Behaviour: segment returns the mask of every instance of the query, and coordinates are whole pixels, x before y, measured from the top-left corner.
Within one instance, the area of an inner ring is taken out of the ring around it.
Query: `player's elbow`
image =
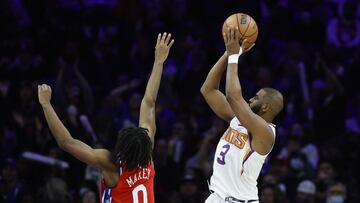
[[[206,86],[203,85],[200,89],[201,94],[204,96],[207,94],[208,90],[206,87]]]
[[[67,142],[63,140],[61,141],[56,142],[58,143],[59,148],[61,148],[61,149],[66,151],[67,146]]]
[[[71,140],[60,140],[57,142],[59,147],[60,148],[65,151],[67,151],[69,148],[71,144]]]
[[[149,97],[144,97],[142,100],[141,105],[144,105],[150,107],[155,106],[156,100],[156,98],[155,97],[151,97],[147,96]]]

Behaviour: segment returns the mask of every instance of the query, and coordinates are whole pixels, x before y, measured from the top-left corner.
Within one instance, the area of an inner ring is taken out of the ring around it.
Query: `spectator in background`
[[[360,94],[355,100],[354,109],[357,109],[353,112],[354,114],[354,115],[346,120],[345,122],[346,128],[349,133],[354,133],[358,135],[360,135]]]
[[[129,91],[133,90],[138,87],[141,83],[141,81],[136,79],[129,81],[127,77],[123,76],[118,76],[117,82],[117,86],[111,90],[109,94],[105,98],[101,106],[98,114],[97,123],[98,130],[101,132],[100,139],[103,142],[107,145],[110,145],[112,138],[108,136],[116,133],[119,129],[120,130],[124,123],[121,123],[122,118],[120,117],[124,117],[129,107],[127,100]],[[136,106],[134,110],[137,111],[138,106]]]
[[[40,190],[38,195],[38,199],[40,203],[45,203],[49,202],[54,203],[67,203],[72,201],[72,199],[68,191],[67,185],[65,181],[59,178],[52,177],[47,180],[44,187]]]
[[[346,202],[347,195],[347,191],[345,186],[344,184],[340,182],[336,182],[328,187],[326,194],[326,203],[342,203]]]
[[[173,162],[179,166],[177,167],[183,167],[187,157],[186,156],[186,140],[188,136],[188,131],[186,126],[184,122],[179,121],[175,123],[174,123],[172,127],[171,133],[169,136],[169,141],[168,145],[169,155],[170,155]]]
[[[1,172],[0,183],[0,192],[1,198],[5,201],[9,203],[14,203],[18,201],[19,201],[19,197],[23,186],[21,182],[18,178],[18,173],[17,164],[15,160],[10,158],[6,158],[3,162],[2,173]]]
[[[315,185],[312,181],[308,180],[301,181],[297,188],[297,192],[295,200],[295,203],[315,203],[316,186]]]
[[[197,153],[192,157],[190,157],[187,161],[186,166],[186,170],[190,170],[190,168],[200,170],[202,174],[206,177],[209,177],[212,173],[212,172],[214,153],[216,149],[217,136],[220,134],[220,131],[214,127],[211,127],[207,132],[206,131],[203,139],[199,149]]]
[[[161,176],[157,176],[154,181],[156,188],[155,192],[156,202],[163,203],[168,203],[169,199],[168,194],[177,189],[177,186],[181,177],[177,176],[174,176],[174,174],[181,174],[182,172],[177,166],[174,162],[169,153],[168,148],[168,143],[165,139],[160,139],[155,143],[154,152],[154,163],[157,174],[162,174]]]
[[[67,109],[67,111],[76,111],[81,114],[85,113],[86,114],[91,115],[93,110],[94,104],[94,97],[89,83],[82,74],[79,69],[78,64],[78,59],[73,57],[77,57],[75,52],[75,47],[70,43],[70,50],[71,54],[67,60],[60,58],[58,63],[60,69],[56,81],[54,91],[54,95],[59,104],[60,109]]]
[[[120,129],[129,127],[133,127],[137,125],[137,122],[139,118],[138,112],[140,108],[142,96],[137,92],[134,93],[133,92],[129,98],[128,97],[127,108],[127,112],[120,112],[120,113],[116,118],[117,129]]]
[[[80,191],[81,203],[94,203],[98,202],[98,199],[95,192],[87,188],[84,188]]]
[[[185,203],[183,202],[190,203],[194,203],[203,202],[204,198],[201,194],[199,190],[196,178],[191,175],[185,175],[180,182],[178,192],[174,192],[171,197],[169,202],[172,203]]]
[[[360,23],[358,11],[360,7],[359,1],[354,0],[347,0],[339,5],[339,10],[338,17],[334,18],[330,20],[327,26],[327,37],[328,41],[334,45],[339,48],[354,48],[360,44]]]
[[[312,86],[312,93],[311,91],[312,100],[311,102],[313,106],[314,110],[314,118],[313,123],[314,131],[316,134],[317,143],[318,142],[326,140],[330,140],[345,131],[345,128],[343,120],[345,119],[345,102],[344,87],[337,72],[330,68],[325,60],[321,56],[317,56],[315,60],[315,69],[321,73],[322,77],[319,78],[313,81]],[[333,115],[337,115],[337,119],[333,119]]]
[[[335,183],[336,173],[334,166],[332,163],[326,160],[322,160],[319,164],[317,175],[315,179],[316,186],[317,190],[317,195],[316,193],[317,199],[317,201],[324,201],[325,199],[327,188],[331,185]]]
[[[259,198],[260,198],[260,203],[286,203],[287,201],[285,198],[285,197],[281,191],[276,186],[271,184],[268,184],[261,187]]]
[[[260,198],[260,202],[263,203],[273,203],[277,202],[275,200],[274,188],[270,186],[266,186],[262,188],[261,187],[259,198]]]

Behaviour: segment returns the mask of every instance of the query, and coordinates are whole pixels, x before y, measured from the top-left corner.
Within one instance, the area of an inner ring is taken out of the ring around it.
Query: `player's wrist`
[[[239,61],[240,54],[231,54],[233,55],[229,55],[228,58],[228,64],[238,64],[238,59]]]
[[[242,47],[241,46],[238,53],[228,53],[228,64],[238,64],[239,57],[242,55],[243,51]]]
[[[156,57],[154,63],[158,65],[163,65],[163,64],[165,61],[165,59],[157,58]]]
[[[41,104],[41,105],[43,109],[51,107],[51,103],[49,102],[44,103],[46,102],[42,103]]]

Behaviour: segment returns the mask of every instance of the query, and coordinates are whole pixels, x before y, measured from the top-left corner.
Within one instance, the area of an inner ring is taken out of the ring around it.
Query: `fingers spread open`
[[[165,44],[168,45],[171,38],[171,33],[169,33],[166,38],[165,40]]]
[[[234,28],[232,26],[230,29],[230,34],[231,40],[234,40],[235,38],[234,32]]]
[[[157,37],[157,41],[156,44],[157,46],[160,42],[161,38],[161,33],[159,33]]]
[[[231,39],[231,28],[228,28],[227,33],[227,38],[228,42],[231,41],[232,37]]]
[[[239,34],[239,29],[236,25],[235,30],[235,39],[238,41],[240,37]]]
[[[227,43],[227,36],[225,32],[223,32],[223,38],[225,43]]]
[[[169,48],[171,48],[171,47],[174,43],[174,39],[172,39],[169,45]]]
[[[162,36],[161,40],[162,44],[165,40],[167,36],[167,33],[165,31]]]

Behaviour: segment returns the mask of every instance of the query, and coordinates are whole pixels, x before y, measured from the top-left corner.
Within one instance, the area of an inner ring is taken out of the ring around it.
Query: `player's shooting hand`
[[[226,48],[227,53],[228,55],[239,54],[240,50],[240,46],[239,39],[240,41],[238,34],[235,33],[238,33],[237,28],[229,27],[226,32],[223,33],[223,37]]]
[[[174,39],[171,39],[171,34],[169,33],[168,35],[166,32],[162,34],[159,33],[157,39],[157,41],[155,49],[155,61],[162,63],[167,59],[169,52],[170,49],[174,42]]]
[[[51,87],[45,84],[41,85],[38,85],[38,96],[39,102],[42,106],[50,104],[51,96],[52,92]]]
[[[227,31],[223,33],[223,37],[227,52],[228,55],[243,53],[248,51],[252,48],[253,48],[255,44],[254,43],[250,46],[247,49],[246,47],[247,39],[244,39],[242,40],[239,35],[238,27],[234,28],[233,27],[229,27]],[[240,44],[241,41],[241,46]],[[241,48],[241,52],[240,50]]]

